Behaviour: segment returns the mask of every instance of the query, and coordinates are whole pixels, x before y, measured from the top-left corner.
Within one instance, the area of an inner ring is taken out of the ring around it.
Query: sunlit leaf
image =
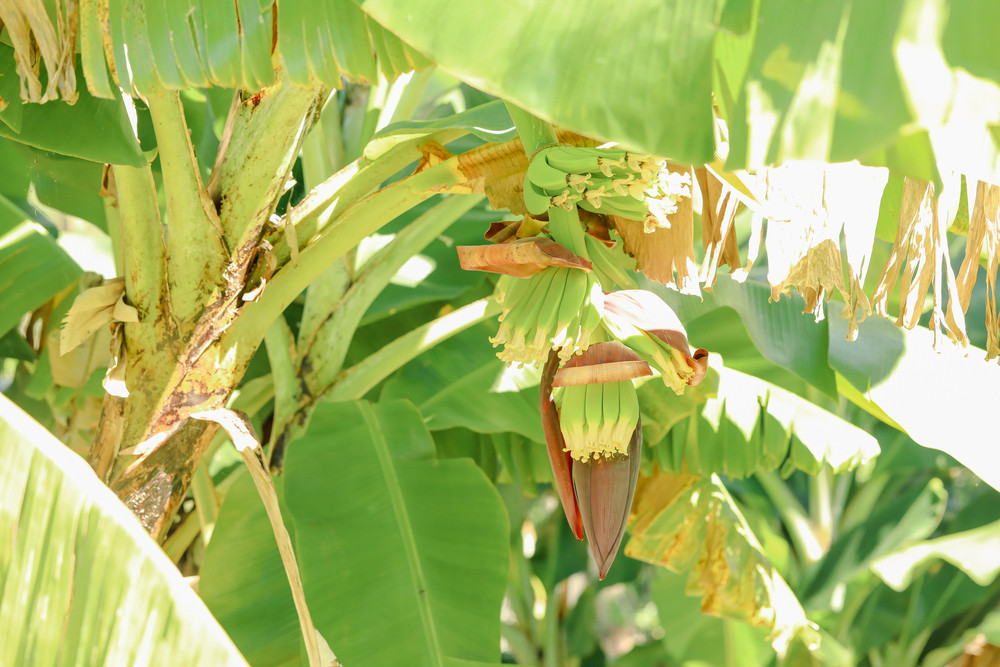
[[[360,1],[362,9],[446,70],[477,87],[510,100],[541,117],[595,138],[619,141],[635,149],[666,156],[688,164],[703,164],[712,160],[714,143],[710,77],[716,3],[695,0],[645,1],[612,6],[594,2],[583,6],[526,2],[422,0],[403,4],[381,0]],[[539,66],[543,63],[566,63],[554,77],[555,69]],[[669,122],[648,123],[650,117],[669,118]]]
[[[428,428],[435,430],[464,426],[474,431],[486,433],[514,432],[539,442],[544,441],[541,427],[536,374],[519,376],[515,367],[508,368],[496,356],[487,339],[493,332],[494,324],[483,324],[453,337],[446,346],[437,346],[403,367],[397,375],[386,384],[382,394],[382,399],[403,398],[414,402],[426,419]]]
[[[0,612],[5,620],[0,631],[0,664],[59,664],[63,655],[97,664],[242,665],[246,663],[184,579],[125,506],[96,477],[90,467],[4,397],[0,396],[0,438],[4,442],[5,462],[0,476]]]
[[[988,586],[1000,572],[1000,522],[995,522],[981,527],[914,544],[882,557],[872,565],[873,570],[888,584],[896,590],[902,590],[910,584],[916,574],[928,564],[939,559],[945,560],[959,568],[982,586]]]
[[[786,474],[797,468],[814,475],[826,463],[840,473],[870,460],[879,453],[878,442],[867,432],[786,390],[749,375],[726,368],[714,368],[716,374],[688,395],[675,396],[652,383],[646,383],[640,393],[643,407],[643,424],[648,442],[661,466],[671,471],[705,475],[714,473],[743,478],[755,472],[779,469]]]
[[[848,380],[865,399],[875,405],[897,424],[918,444],[948,453],[993,487],[1000,490],[1000,474],[992,448],[987,445],[995,429],[995,395],[990,388],[1000,386],[1000,365],[984,361],[985,352],[973,347],[962,349],[945,340],[940,341],[935,351],[933,333],[921,327],[909,331],[897,329],[882,320],[870,319],[860,324],[859,341],[864,341],[863,345],[846,343],[836,330],[846,331],[842,322],[831,321],[830,355],[831,365]]]

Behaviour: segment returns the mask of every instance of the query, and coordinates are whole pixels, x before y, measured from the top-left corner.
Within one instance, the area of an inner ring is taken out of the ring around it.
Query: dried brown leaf
[[[465,270],[475,270],[499,273],[520,278],[527,278],[549,267],[558,267],[573,268],[590,271],[592,266],[589,261],[576,255],[563,246],[545,237],[530,237],[502,244],[474,246],[457,246],[457,251],[461,267]]]
[[[138,311],[124,302],[124,278],[119,277],[107,280],[102,284],[85,290],[79,294],[65,317],[60,336],[60,353],[64,355],[80,345],[102,328],[114,321],[131,322],[138,322]]]
[[[946,212],[957,208],[957,179],[953,177],[945,181],[945,191],[936,197],[933,184],[915,179],[906,179],[900,209],[899,226],[891,253],[878,284],[873,301],[874,310],[883,317],[889,317],[888,301],[899,279],[900,311],[895,324],[910,329],[916,326],[923,312],[928,289],[933,284],[930,328],[936,332],[938,326],[943,326],[949,335],[963,344],[968,342],[964,326],[964,317],[959,310],[960,298],[949,256],[946,232],[950,217]],[[941,307],[941,272],[946,274],[949,297],[947,317]]]
[[[813,313],[817,321],[824,318],[823,305],[834,287],[844,292],[843,271],[839,250],[840,222],[829,219],[826,213],[823,194],[827,175],[823,164],[816,163],[796,163],[766,170],[764,177],[768,210],[765,244],[768,260],[768,281],[771,286],[771,300],[777,301],[783,295],[788,295],[792,287],[796,288],[806,301],[805,312]]]
[[[701,191],[703,205],[701,213],[702,231],[702,240],[705,251],[700,277],[706,290],[710,290],[715,282],[719,265],[726,265],[730,267],[730,273],[742,268],[733,221],[739,206],[739,201],[733,189],[718,178],[714,171],[707,167],[695,168],[695,176]]]
[[[76,39],[78,29],[79,13],[76,0],[57,1],[53,9],[56,20],[55,27],[42,0],[21,0],[15,2],[5,1],[0,3],[0,24],[5,25],[14,49],[15,65],[21,84],[20,94],[23,101],[39,103],[60,99],[72,104],[77,98],[75,71]],[[41,76],[41,63],[45,66],[45,77]],[[48,79],[43,93],[42,78]]]
[[[670,474],[658,470],[651,476],[640,476],[629,521],[631,539],[625,549],[626,555],[679,572],[689,571],[686,593],[702,597],[702,612],[770,628],[776,647],[782,647],[799,634],[812,641],[816,633],[787,584],[770,563],[748,525],[717,476],[703,477]]]
[[[610,217],[611,223],[623,240],[625,252],[636,259],[636,269],[642,271],[651,279],[678,290],[682,293],[700,296],[698,269],[694,256],[693,239],[693,206],[691,197],[678,199],[676,212],[668,216],[670,228],[658,228],[649,233],[644,232],[644,223],[615,216]],[[690,174],[691,168],[667,162],[671,173]]]
[[[795,163],[767,170],[764,175],[769,218],[765,243],[768,255],[768,279],[772,287],[772,300],[789,293],[794,286],[807,302],[805,312],[812,312],[818,321],[824,317],[823,304],[836,288],[847,302],[841,316],[850,320],[848,338],[856,338],[857,322],[871,313],[871,305],[862,290],[875,233],[881,196],[888,176],[887,170],[868,167],[853,162],[843,164]],[[843,232],[847,252],[846,281],[840,241]]]
[[[986,305],[987,359],[1000,355],[1000,322],[997,317],[996,290],[997,269],[1000,264],[1000,187],[979,181],[971,214],[964,259],[956,278],[956,288],[958,305],[963,313],[967,312],[982,256],[987,257],[986,278],[987,291]],[[950,300],[946,314],[947,325],[951,329],[959,328],[959,323],[955,321],[955,306]]]

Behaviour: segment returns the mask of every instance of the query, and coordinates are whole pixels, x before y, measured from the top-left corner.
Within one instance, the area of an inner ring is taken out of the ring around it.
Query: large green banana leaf
[[[227,636],[175,568],[132,515],[81,460],[11,402],[0,395],[0,440],[4,462],[0,472],[0,619],[0,665],[194,665],[217,666],[246,664]]]
[[[508,521],[496,489],[470,459],[435,460],[434,446],[418,412],[405,400],[379,403],[351,402],[319,405],[306,434],[289,445],[283,476],[283,510],[291,522],[306,596],[315,625],[344,665],[452,665],[499,661],[500,606],[507,577]],[[254,665],[293,662],[298,654],[294,612],[275,544],[268,536],[267,520],[248,483],[230,490],[203,562],[200,593]],[[266,617],[272,632],[261,632],[261,619]]]
[[[939,162],[995,181],[1000,162],[995,129],[1000,122],[1000,73],[991,34],[982,27],[996,24],[1000,10],[987,0],[960,3],[954,12],[944,0],[917,0],[805,2],[798,0],[643,0],[626,3],[596,0],[570,4],[491,0],[333,0],[317,4],[299,0],[183,0],[179,6],[159,0],[109,2],[104,26],[97,0],[84,0],[77,8],[83,68],[90,91],[109,98],[115,93],[107,65],[127,90],[134,84],[140,91],[210,85],[255,89],[273,82],[272,63],[275,55],[296,84],[339,86],[344,75],[365,81],[399,74],[432,61],[470,84],[509,100],[550,121],[593,136],[694,164],[713,160],[713,100],[730,125],[730,167],[756,166],[794,159],[841,161],[858,159],[924,178],[937,178]],[[75,23],[60,16],[59,26]]]
[[[879,453],[878,441],[870,434],[847,421],[792,393],[758,378],[727,368],[713,368],[702,385],[678,397],[656,380],[645,382],[640,389],[644,433],[655,458],[664,470],[706,475],[718,473],[733,477],[744,477],[754,473],[779,469],[785,476],[797,469],[816,475],[826,462],[836,472],[844,472],[870,460]]]
[[[26,214],[0,194],[0,336],[14,328],[24,314],[37,308],[60,292],[73,284],[80,275],[81,269],[73,260],[40,225],[30,220]]]
[[[907,331],[895,327],[883,320],[871,318],[860,324],[859,340],[855,343],[844,342],[845,323],[839,319],[831,321],[830,363],[838,373],[838,387],[849,398],[904,431],[918,444],[948,453],[987,483],[1000,491],[1000,472],[992,444],[996,442],[996,387],[1000,386],[1000,366],[984,360],[986,352],[972,346],[962,351],[947,341],[941,341],[935,350],[935,335],[922,327]]]

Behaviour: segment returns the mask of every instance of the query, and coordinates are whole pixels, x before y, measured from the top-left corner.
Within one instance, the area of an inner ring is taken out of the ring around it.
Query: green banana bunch
[[[618,149],[577,147],[558,145],[542,149],[532,159],[526,172],[524,187],[524,198],[527,209],[533,215],[541,215],[555,205],[570,210],[576,205],[592,212],[618,216],[643,222],[647,233],[658,227],[669,227],[668,215],[676,211],[676,200],[690,196],[690,177],[670,172],[664,161]]]
[[[499,319],[501,323],[497,335],[489,339],[495,347],[503,345],[498,357],[507,363],[540,364],[545,362],[550,349],[558,349],[561,360],[565,361],[588,347],[602,319],[603,293],[597,279],[590,273],[574,268],[550,267],[528,278],[513,278],[505,275],[498,283],[498,300],[503,307]]]
[[[560,428],[568,451],[571,457],[579,461],[611,457],[615,455],[627,455],[629,444],[639,419],[639,406],[636,391],[631,380],[617,381],[565,386],[554,390],[554,397],[559,413]]]

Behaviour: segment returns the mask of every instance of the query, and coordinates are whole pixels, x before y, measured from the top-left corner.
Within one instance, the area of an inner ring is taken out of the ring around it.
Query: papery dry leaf
[[[818,321],[824,317],[823,304],[835,288],[840,291],[847,304],[840,316],[850,320],[848,338],[852,340],[856,337],[858,321],[871,313],[871,306],[862,288],[874,239],[881,196],[888,178],[888,170],[861,166],[856,162],[841,164],[793,163],[769,170],[764,174],[769,212],[765,244],[768,255],[768,280],[772,287],[772,301],[788,294],[792,287],[796,288],[806,301],[806,312],[812,312]],[[840,242],[840,233],[844,234],[847,256],[847,281],[845,285]]]
[[[856,162],[828,166],[825,187],[825,201],[828,217],[842,226],[847,264],[847,283],[846,292],[842,291],[845,304],[840,316],[848,321],[848,340],[856,340],[858,328],[856,324],[872,313],[870,301],[863,290],[875,237],[881,200],[889,177],[888,169],[862,166]]]
[[[843,273],[839,250],[840,223],[827,217],[823,195],[826,179],[825,165],[817,163],[795,163],[765,170],[764,175],[768,208],[765,244],[768,261],[768,281],[771,286],[771,301],[777,301],[783,295],[788,295],[792,287],[796,288],[806,301],[804,312],[812,312],[818,322],[824,317],[824,303],[834,287],[844,292]]]
[[[124,327],[119,323],[115,323],[113,327],[111,346],[111,362],[102,384],[109,395],[126,398],[130,395],[125,383],[127,366],[127,356],[125,346]]]
[[[742,268],[733,221],[739,206],[738,198],[732,188],[720,180],[711,168],[702,167],[694,170],[695,176],[701,191],[703,204],[701,213],[702,237],[705,253],[700,275],[700,279],[706,290],[710,290],[715,282],[719,265],[726,265],[730,267],[730,273]]]
[[[984,634],[979,634],[964,646],[962,655],[950,661],[946,667],[997,667],[1000,663],[1000,646],[990,643]]]
[[[888,301],[895,288],[896,280],[900,281],[900,311],[895,324],[910,329],[916,326],[923,312],[928,289],[933,284],[932,297],[933,301],[930,328],[936,332],[939,325],[943,326],[949,335],[964,344],[968,342],[964,328],[964,319],[959,310],[960,299],[954,273],[951,268],[946,233],[949,221],[946,211],[957,209],[956,201],[949,201],[959,194],[955,174],[946,183],[946,191],[936,198],[933,184],[915,179],[906,179],[900,208],[899,225],[891,254],[883,271],[873,301],[873,307],[879,315],[889,318]],[[947,317],[941,308],[940,279],[942,268],[945,272],[949,296]]]
[[[678,573],[689,571],[686,593],[701,596],[703,613],[732,618],[771,629],[775,647],[781,649],[794,637],[800,634],[815,640],[815,628],[806,618],[803,610],[786,583],[770,563],[748,525],[717,476],[674,475],[657,470],[652,476],[640,476],[629,521],[631,538],[625,549],[627,556],[666,567]]]
[[[79,13],[76,0],[55,0],[54,7],[56,22],[54,27],[43,0],[20,0],[16,2],[6,0],[0,3],[0,24],[5,26],[14,49],[16,70],[20,78],[20,96],[26,102],[42,103],[61,98],[72,105],[77,99],[75,68],[76,42],[78,29]],[[41,63],[45,64],[47,84],[43,93],[40,68]]]
[[[611,223],[623,240],[625,252],[636,259],[636,269],[641,271],[651,279],[678,290],[684,294],[700,296],[698,269],[694,256],[693,239],[693,206],[691,197],[678,199],[676,212],[668,216],[671,228],[658,228],[648,234],[644,230],[644,223],[616,216],[610,216]],[[677,174],[691,174],[691,168],[668,162],[669,172]]]
[[[985,254],[987,258],[986,279],[987,288],[986,305],[987,359],[1000,355],[1000,323],[997,318],[996,289],[997,268],[1000,263],[1000,186],[978,182],[975,199],[972,209],[964,259],[956,278],[956,286],[958,305],[963,313],[967,312],[972,292],[976,282],[981,257]],[[955,306],[950,300],[946,314],[946,323],[951,330],[961,326],[955,320]]]
[[[456,247],[461,267],[465,270],[475,270],[499,273],[525,279],[549,267],[558,267],[573,268],[590,271],[592,266],[589,261],[576,255],[565,247],[545,237],[531,237],[501,244],[474,246],[460,246]]]
[[[498,210],[508,209],[515,214],[522,215],[527,214],[523,199],[523,183],[528,164],[528,157],[525,153],[521,140],[518,138],[508,142],[487,144],[458,156],[459,169],[464,174],[469,185],[472,185],[473,194],[485,194],[492,208]],[[558,143],[581,147],[595,147],[599,142],[565,130],[557,130]]]
[[[82,388],[95,370],[108,367],[110,361],[109,350],[111,339],[110,333],[106,327],[102,327],[65,354],[61,354],[55,331],[51,334],[46,346],[50,364],[52,379],[55,384],[63,387]]]
[[[102,284],[85,290],[78,295],[65,318],[60,335],[60,353],[64,355],[77,347],[103,327],[114,321],[129,322],[139,322],[137,309],[124,302],[125,278],[119,277],[107,280]]]

